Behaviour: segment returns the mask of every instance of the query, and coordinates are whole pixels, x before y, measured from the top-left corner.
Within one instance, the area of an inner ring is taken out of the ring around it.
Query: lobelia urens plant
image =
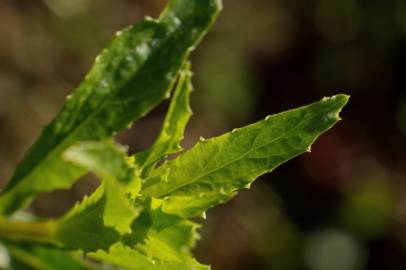
[[[196,218],[203,217],[207,209],[230,200],[240,189],[249,188],[254,180],[292,158],[308,151],[316,138],[340,120],[339,113],[348,101],[348,95],[337,95],[306,106],[267,117],[263,120],[212,139],[202,139],[192,148],[174,159],[157,165],[169,155],[181,151],[180,143],[191,112],[189,105],[189,96],[192,89],[189,55],[213,23],[221,9],[221,0],[171,0],[158,19],[147,18],[119,32],[108,47],[99,55],[90,71],[78,88],[68,97],[61,111],[46,128],[18,166],[8,185],[0,194],[0,239],[10,256],[12,269],[92,269],[105,263],[126,269],[186,270],[211,268],[197,262],[190,253],[198,238]],[[68,189],[82,176],[91,171],[100,178],[101,184],[94,193],[85,198],[59,219],[22,221],[13,218],[13,213],[27,206],[38,194],[59,189]],[[117,144],[113,138],[116,133],[130,127],[135,121],[144,116],[168,96],[172,96],[167,114],[155,143],[143,152],[128,156],[124,147]],[[89,259],[101,263],[89,265]]]

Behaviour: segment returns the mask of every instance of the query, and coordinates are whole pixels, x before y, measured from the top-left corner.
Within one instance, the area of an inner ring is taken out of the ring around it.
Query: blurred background
[[[216,25],[192,57],[195,91],[192,97],[194,113],[184,144],[188,148],[197,141],[199,136],[211,137],[258,120],[267,115],[315,101],[325,96],[341,93],[351,94],[352,98],[342,115],[344,120],[317,141],[311,153],[299,157],[260,179],[247,191],[243,191],[231,202],[210,211],[202,232],[203,238],[196,251],[200,261],[212,264],[214,269],[231,270],[269,269],[274,270],[383,270],[406,269],[406,73],[406,0],[249,0],[224,0],[224,10]],[[0,187],[4,187],[14,168],[46,123],[50,121],[61,106],[66,95],[78,85],[100,50],[105,47],[116,31],[146,15],[157,16],[166,2],[161,0],[0,0]],[[77,200],[94,189],[97,182],[89,177],[82,180],[69,191],[60,191],[42,195],[31,207],[32,212],[44,217],[56,217],[62,214]],[[159,129],[167,104],[163,104],[132,129],[120,135],[118,139],[136,152],[150,145]]]

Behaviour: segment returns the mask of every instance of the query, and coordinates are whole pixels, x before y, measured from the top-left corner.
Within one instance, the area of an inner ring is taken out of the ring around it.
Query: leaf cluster
[[[13,269],[90,269],[89,259],[127,269],[152,269],[157,270],[210,269],[195,260],[190,252],[199,238],[196,218],[203,217],[208,209],[231,199],[241,189],[247,188],[260,176],[273,170],[281,164],[309,150],[316,138],[339,121],[339,112],[349,99],[346,95],[339,95],[299,108],[270,116],[258,122],[211,139],[202,139],[190,150],[182,152],[181,143],[187,123],[192,114],[188,101],[192,88],[189,55],[213,23],[221,9],[220,0],[171,0],[158,19],[147,18],[119,32],[108,47],[99,55],[85,79],[67,99],[61,111],[45,129],[17,168],[8,185],[0,194],[0,238],[11,256]],[[94,193],[86,197],[59,219],[24,222],[15,220],[11,215],[18,210],[23,209],[39,194],[59,189],[68,189],[82,176],[90,171],[100,179],[100,185]],[[113,140],[115,134],[129,127],[169,96],[171,101],[160,132],[154,144],[143,152],[128,156],[127,149]],[[166,160],[167,155],[178,153],[176,159]]]

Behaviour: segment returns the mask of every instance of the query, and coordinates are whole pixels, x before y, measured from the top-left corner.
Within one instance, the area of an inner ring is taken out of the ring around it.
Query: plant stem
[[[24,222],[9,220],[0,220],[0,239],[5,239],[14,242],[27,242],[36,243],[57,245],[58,243],[53,236],[53,223],[49,221],[43,222]]]

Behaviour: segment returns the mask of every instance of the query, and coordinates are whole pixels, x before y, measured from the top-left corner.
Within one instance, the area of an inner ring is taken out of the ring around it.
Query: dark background
[[[304,269],[315,270],[381,270],[406,269],[406,94],[404,90],[406,83],[406,1],[402,0],[225,0],[223,12],[216,25],[192,57],[195,89],[192,102],[195,114],[189,126],[184,145],[190,148],[200,136],[211,137],[263,118],[267,115],[315,101],[323,97],[339,93],[351,94],[352,98],[342,115],[343,121],[317,141],[310,154],[304,155],[284,165],[255,183],[251,190],[242,192],[232,201],[209,212],[205,226],[201,231],[203,238],[197,249],[197,256],[203,263],[212,263],[214,269],[231,270],[269,269],[276,270]],[[106,46],[116,31],[146,15],[157,16],[166,2],[156,0],[0,0],[0,187],[4,187],[15,166],[46,124],[60,108],[66,95],[78,85],[100,50]],[[42,195],[30,208],[32,212],[45,217],[59,217],[77,200],[95,188],[96,182],[89,177],[79,182],[71,191],[60,191]],[[149,146],[157,132],[166,108],[164,104],[132,129],[118,136],[121,142],[130,145],[131,153]]]

